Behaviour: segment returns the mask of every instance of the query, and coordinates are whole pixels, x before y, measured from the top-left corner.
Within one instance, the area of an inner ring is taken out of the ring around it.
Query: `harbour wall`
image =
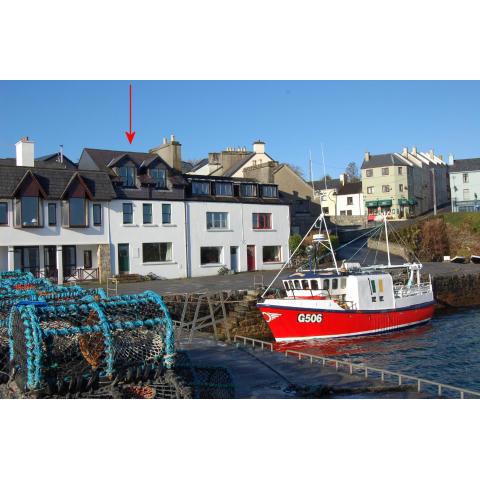
[[[480,306],[480,265],[470,264],[453,264],[449,262],[428,262],[424,264],[423,274],[431,275],[434,294],[436,300],[440,306],[455,307],[455,308],[464,307]],[[389,242],[389,245],[391,254],[403,257],[406,261],[410,261],[409,255],[404,247],[396,243]],[[383,252],[387,252],[386,242],[369,239],[368,244],[369,248],[378,250]]]

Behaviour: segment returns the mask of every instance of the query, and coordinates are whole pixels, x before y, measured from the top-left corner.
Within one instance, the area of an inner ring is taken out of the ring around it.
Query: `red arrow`
[[[130,144],[131,144],[134,138],[136,132],[134,130],[132,133],[132,86],[130,83],[129,91],[129,95],[130,103],[129,101],[130,107],[130,122],[129,126],[130,126],[129,132],[125,132],[125,134]]]

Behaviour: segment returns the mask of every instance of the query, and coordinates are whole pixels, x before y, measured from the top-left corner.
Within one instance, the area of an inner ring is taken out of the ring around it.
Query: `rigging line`
[[[352,259],[361,249],[365,247],[365,246],[368,242],[368,237],[367,240],[353,253],[347,261]],[[363,261],[365,260],[364,258]]]
[[[375,231],[370,232],[371,234],[365,241],[347,260],[347,261],[351,259],[358,253],[360,249],[364,248],[368,243],[369,238],[370,238],[382,227],[377,227],[373,230]],[[364,259],[363,258],[362,262],[365,261],[367,255],[368,255],[368,251],[367,249],[367,254]]]
[[[409,253],[411,250],[411,253],[414,259],[417,263],[421,263],[420,259],[416,256],[415,252],[410,249],[406,243],[401,237],[399,233],[394,226],[391,226],[391,229],[396,237],[405,248],[407,253]]]
[[[347,243],[340,246],[336,249],[333,251],[336,252],[367,235],[369,236],[373,236],[380,227],[381,229],[381,226],[377,227],[374,227],[370,230],[348,242]]]
[[[337,248],[337,249],[333,251],[336,252],[341,249],[355,241],[356,241],[368,234],[369,234],[369,238],[375,234],[381,227],[382,226],[378,227],[374,227],[374,229],[358,237],[357,237],[351,241]],[[318,258],[320,259],[318,260],[322,260],[330,254],[332,252],[328,252]],[[366,241],[368,242],[368,237]],[[351,257],[347,260],[348,261]]]

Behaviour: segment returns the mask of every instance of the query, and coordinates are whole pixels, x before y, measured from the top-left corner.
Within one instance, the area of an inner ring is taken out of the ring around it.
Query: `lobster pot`
[[[8,342],[7,329],[4,324],[0,323],[0,384],[6,383],[9,378],[8,374],[9,368],[9,353]]]
[[[52,291],[57,289],[58,287],[52,284],[49,280],[41,278],[32,278],[18,277],[20,278],[15,278],[3,280],[0,280],[0,295],[10,295],[18,293],[40,291]]]
[[[0,272],[0,281],[4,280],[13,279],[23,278],[24,279],[33,279],[34,277],[32,273],[30,272],[23,272],[20,270],[15,270],[11,271],[4,271]]]
[[[137,376],[146,377],[151,372],[172,366],[174,351],[173,326],[168,312],[159,296],[151,293],[125,297],[115,297],[101,301],[94,301],[91,297],[74,302],[66,302],[58,305],[40,304],[16,306],[9,319],[10,356],[17,385],[24,390],[41,390],[45,388],[49,391],[80,391],[91,388],[94,383],[115,380],[136,380]]]

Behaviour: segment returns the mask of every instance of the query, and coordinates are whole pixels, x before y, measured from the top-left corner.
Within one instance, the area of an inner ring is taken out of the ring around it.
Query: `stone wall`
[[[474,273],[459,275],[443,275],[434,276],[432,280],[434,295],[438,303],[449,307],[467,307],[480,305],[480,298],[479,294],[480,288],[480,274]]]
[[[334,216],[329,216],[330,222],[338,226],[361,226],[365,228],[368,226],[368,221],[366,216],[360,215],[338,215]]]
[[[97,254],[99,271],[99,277],[100,283],[106,283],[108,277],[111,277],[111,267],[110,248],[110,244],[98,244]]]

